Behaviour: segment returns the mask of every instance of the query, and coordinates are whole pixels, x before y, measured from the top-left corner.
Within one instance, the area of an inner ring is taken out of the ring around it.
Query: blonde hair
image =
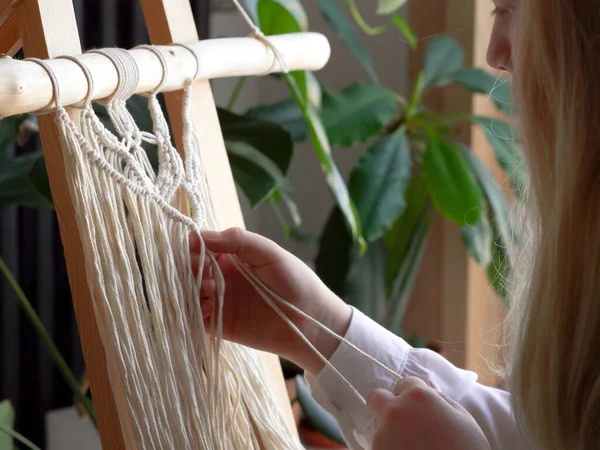
[[[528,173],[527,198],[520,247],[512,256],[513,273],[511,286],[513,305],[510,315],[513,341],[508,381],[518,421],[537,446],[546,450],[592,449],[600,447],[600,259],[600,41],[600,6],[594,0],[521,0],[517,14],[518,39],[513,48],[514,73],[513,84],[519,110],[520,130]]]

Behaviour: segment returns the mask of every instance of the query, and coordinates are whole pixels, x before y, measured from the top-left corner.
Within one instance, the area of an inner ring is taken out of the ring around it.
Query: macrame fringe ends
[[[106,352],[110,380],[128,449],[225,450],[250,449],[299,450],[303,448],[288,428],[279,410],[257,352],[222,340],[221,315],[225,285],[216,263],[212,265],[217,286],[216,312],[211,319],[210,329],[205,329],[199,297],[202,270],[194,277],[189,251],[189,233],[218,227],[213,212],[199,148],[191,121],[190,101],[191,87],[187,88],[183,105],[184,129],[184,159],[172,145],[168,127],[155,93],[148,94],[148,104],[154,126],[152,134],[140,131],[125,105],[137,85],[137,67],[125,51],[112,49],[100,51],[113,62],[119,74],[119,87],[106,106],[117,135],[108,131],[95,113],[88,98],[82,106],[77,124],[61,105],[58,84],[47,64],[40,60],[34,60],[44,67],[52,80],[67,180],[75,210],[84,253],[87,277],[102,341]],[[158,148],[158,169],[155,174],[143,146],[146,142]],[[93,92],[93,80],[86,68],[79,63],[90,82],[89,99]],[[200,264],[214,257],[203,248]]]

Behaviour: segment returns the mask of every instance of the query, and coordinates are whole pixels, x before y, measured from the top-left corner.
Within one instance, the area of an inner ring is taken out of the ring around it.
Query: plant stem
[[[278,204],[277,203],[272,197],[270,202],[272,206],[274,212],[284,232],[284,234],[286,238],[290,236],[290,228],[282,214]]]
[[[354,0],[347,0],[348,7],[351,14],[356,22],[366,34],[371,35],[376,35],[382,33],[388,29],[388,25],[384,25],[377,27],[372,27],[365,21],[357,7]]]
[[[237,83],[229,101],[227,107],[228,110],[232,110],[233,106],[234,106],[247,78],[248,77],[240,77]]]
[[[10,436],[14,439],[20,442],[32,450],[41,450],[41,449],[25,437],[19,433],[1,424],[0,425],[0,432],[5,433]]]
[[[84,394],[78,381],[59,351],[31,304],[12,274],[2,257],[0,257],[0,270],[13,290],[17,297],[22,308],[36,332],[46,347],[64,379],[69,386],[73,393],[81,402],[89,415],[92,421],[96,426],[96,419],[93,404],[89,398]]]

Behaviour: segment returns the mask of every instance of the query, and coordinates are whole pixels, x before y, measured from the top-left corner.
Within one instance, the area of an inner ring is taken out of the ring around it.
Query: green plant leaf
[[[402,333],[401,324],[417,279],[419,273],[423,257],[427,246],[429,231],[431,224],[431,214],[428,204],[421,212],[414,228],[411,233],[406,252],[395,276],[392,285],[392,293],[390,301],[390,311],[388,315],[389,322],[388,326],[391,331],[399,335]]]
[[[256,208],[271,196],[280,183],[286,186],[287,182],[275,164],[259,151],[245,142],[237,142],[227,141],[226,146],[227,150],[232,172],[235,180],[242,190],[248,199],[252,208]]]
[[[494,232],[490,223],[486,215],[482,214],[480,218],[474,226],[465,226],[461,227],[461,234],[462,240],[469,252],[485,271],[492,262],[492,245]]]
[[[361,223],[354,203],[350,196],[346,185],[335,163],[331,154],[331,149],[328,138],[322,123],[316,111],[301,95],[293,77],[286,74],[285,79],[289,89],[297,103],[301,108],[310,133],[312,143],[320,162],[329,186],[350,230],[352,238],[360,245],[361,249],[366,250],[366,244],[362,235]]]
[[[365,142],[377,134],[392,120],[399,110],[399,105],[393,92],[378,85],[358,83],[350,85],[338,94],[328,91],[323,92],[323,104],[321,116],[329,138],[332,145],[342,147],[351,147]]]
[[[12,205],[18,205],[30,207],[48,206],[48,202],[36,190],[27,177],[38,160],[43,159],[43,153],[39,151],[20,156],[13,155],[16,148],[21,126],[27,118],[27,115],[6,117],[0,121],[0,209]]]
[[[345,218],[340,209],[336,206],[332,210],[324,227],[320,237],[318,251],[315,260],[315,272],[328,288],[340,297],[344,298],[346,291],[346,280],[353,256],[353,240],[348,228]]]
[[[441,86],[446,84],[453,80],[453,76],[464,66],[464,52],[459,43],[448,35],[439,35],[429,39],[424,57],[424,87],[427,88],[434,85]]]
[[[246,112],[246,117],[256,118],[275,123],[288,132],[292,140],[298,142],[308,140],[309,134],[302,111],[292,97],[271,105],[267,105],[261,106],[251,109]]]
[[[421,336],[417,333],[412,333],[404,338],[409,345],[414,348],[426,348],[427,346],[427,341]]]
[[[419,106],[425,89],[425,72],[421,71],[418,76],[412,92],[406,112],[406,120],[411,121],[415,115],[415,113],[419,110]]]
[[[510,81],[501,77],[497,77],[483,69],[470,67],[461,69],[452,75],[452,79],[456,82],[462,85],[467,89],[473,92],[491,96],[490,97],[498,109],[507,115],[511,114],[512,103],[511,90],[511,85]]]
[[[31,170],[37,161],[43,158],[43,154],[41,152],[17,157],[4,159],[0,160],[0,209],[12,205],[18,205],[30,207],[48,206],[47,201],[40,195],[29,181],[28,177]]]
[[[316,401],[311,395],[309,386],[302,375],[296,375],[295,382],[298,394],[298,399],[307,422],[316,430],[328,438],[341,445],[346,445],[341,433],[338,425],[334,417],[322,407]]]
[[[279,208],[279,206],[282,199],[293,221],[294,227],[299,227],[301,224],[301,217],[297,206],[286,191],[292,189],[289,186],[288,180],[284,178],[282,186],[287,186],[288,189],[281,187],[277,189],[273,194],[272,199],[273,206],[277,215],[282,218]],[[288,231],[284,225],[284,232],[288,233],[288,237],[292,237],[293,229],[288,229]],[[297,229],[294,233],[296,237],[300,237],[300,233]],[[285,223],[286,227],[287,223]]]
[[[365,45],[362,43],[353,23],[346,18],[340,9],[339,4],[339,0],[319,0],[319,5],[320,11],[324,19],[333,29],[339,38],[346,46],[363,67],[373,83],[380,83],[372,60]]]
[[[392,134],[385,136],[374,143],[363,155],[351,173],[349,184],[349,191],[356,205],[363,229],[363,235],[368,242],[372,242],[382,237],[391,228],[395,221],[405,208],[406,204],[404,193],[409,182],[412,168],[411,153],[407,137],[403,130],[398,130]]]
[[[372,36],[380,34],[384,32],[388,29],[388,24],[383,25],[374,27],[369,25],[365,20],[356,4],[355,0],[345,0],[351,15],[355,21],[362,31],[368,35]]]
[[[336,202],[342,211],[351,231],[352,236],[364,250],[365,245],[358,216],[355,205],[350,197],[344,181],[332,157],[330,143],[316,108],[311,102],[309,96],[309,82],[305,71],[298,71],[282,75],[295,101],[301,109],[307,125],[312,144],[319,159],[329,186],[332,191]],[[302,7],[299,2],[291,0],[258,0],[256,12],[260,26],[264,33],[269,35],[304,31],[304,24],[297,12]]]
[[[493,232],[491,247],[492,261],[487,267],[487,271],[488,277],[495,291],[501,299],[507,301],[507,293],[504,282],[507,278],[510,268],[506,251],[506,246],[508,242],[512,245],[519,245],[519,237],[510,224],[509,215],[509,208],[505,197],[499,188],[493,176],[489,170],[473,153],[468,147],[461,146],[462,151],[473,172],[476,176],[484,192],[490,207],[490,222]]]
[[[296,242],[305,245],[312,246],[316,246],[318,243],[318,235],[311,233],[305,233],[293,227],[290,231],[289,237]]]
[[[479,220],[483,207],[483,193],[477,181],[459,148],[444,140],[440,140],[435,134],[430,134],[427,148],[423,156],[423,175],[434,205],[442,214],[460,226],[473,225]]]
[[[490,281],[495,292],[499,298],[506,302],[509,300],[508,291],[506,285],[510,270],[510,266],[506,249],[506,247],[499,233],[495,233],[493,237],[491,251],[492,249],[492,262],[487,268],[487,273],[489,281]]]
[[[308,18],[300,0],[245,0],[247,10],[254,21],[258,25],[260,21],[260,27],[265,34],[282,34],[296,31],[286,31],[298,25],[300,31],[308,31]],[[285,12],[282,14],[282,8]]]
[[[41,197],[46,201],[48,205],[53,205],[53,202],[50,185],[47,170],[45,159],[43,157],[36,160],[33,165],[27,176],[28,181],[35,189]]]
[[[265,155],[276,164],[282,173],[286,174],[291,161],[293,150],[293,143],[289,134],[277,124],[258,118],[239,115],[230,112],[219,108],[218,115],[224,138],[226,142],[244,142],[250,145]]]
[[[320,116],[331,145],[342,147],[351,147],[365,142],[382,131],[385,126],[390,123],[398,112],[399,106],[394,93],[378,85],[357,83],[349,86],[339,93],[327,91],[323,92]],[[273,105],[259,107],[248,111],[247,116],[263,119],[277,124],[290,133],[295,142],[307,139],[309,135],[304,116],[301,109],[294,99],[287,99]]]
[[[514,189],[515,193],[519,194],[525,182],[525,169],[522,155],[518,146],[519,144],[516,137],[513,133],[513,128],[510,123],[493,118],[483,117],[475,117],[474,122],[480,126],[485,132],[488,139],[494,151],[495,157],[497,161],[504,171],[508,174],[511,185]]]
[[[376,12],[380,15],[388,15],[393,13],[400,9],[400,8],[406,4],[407,0],[378,0],[378,4]]]
[[[393,284],[407,255],[411,240],[414,234],[416,228],[428,205],[428,196],[426,187],[423,180],[418,176],[411,179],[404,193],[406,207],[401,215],[397,218],[392,227],[386,234],[385,238],[385,242],[390,251],[386,266],[386,290],[388,298],[392,296],[392,292]]]
[[[375,321],[380,323],[385,317],[387,299],[386,294],[386,283],[385,274],[386,262],[389,251],[383,239],[378,240],[370,243],[365,254],[360,256],[357,251],[353,251],[350,267],[347,274],[344,286],[344,293],[342,297],[346,303],[355,307]]]
[[[250,204],[251,208],[255,208],[262,204],[272,194],[276,184],[265,170],[243,157],[230,153],[229,158],[232,173],[235,180],[247,197]]]
[[[306,83],[306,88],[307,92],[306,97],[312,106],[318,110],[320,110],[322,105],[322,91],[321,86],[317,78],[314,73],[309,71],[305,71]]]
[[[416,34],[409,24],[405,21],[403,17],[398,14],[396,14],[392,17],[392,21],[396,27],[402,34],[406,38],[408,43],[413,50],[417,48],[417,44],[418,42]]]
[[[507,243],[512,242],[518,243],[518,237],[510,225],[509,212],[509,207],[505,197],[499,188],[495,179],[489,170],[482,162],[472,151],[471,149],[463,145],[459,145],[463,154],[471,170],[475,175],[484,193],[491,210],[491,225],[498,231],[503,242]]]
[[[4,400],[0,402],[0,425],[1,427],[11,431],[13,430],[15,418],[15,412],[13,407],[9,400]],[[0,429],[0,449],[5,450],[12,450],[14,447],[13,439],[11,435],[4,432]]]

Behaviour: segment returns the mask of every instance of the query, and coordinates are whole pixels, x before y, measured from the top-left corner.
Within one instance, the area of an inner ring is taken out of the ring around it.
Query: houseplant
[[[413,49],[418,44],[415,34],[399,13],[404,1],[380,1],[375,5],[385,24],[375,27],[368,26],[352,0],[319,0],[321,14],[369,74],[372,83],[353,83],[340,92],[332,92],[318,83],[318,76],[310,73],[294,73],[284,77],[292,97],[273,105],[264,105],[250,110],[245,114],[279,123],[295,141],[311,140],[336,202],[318,239],[318,252],[315,263],[316,271],[332,290],[394,332],[401,333],[401,322],[427,240],[432,212],[436,210],[459,227],[466,247],[485,270],[499,295],[505,298],[502,282],[508,269],[503,252],[507,242],[514,237],[508,225],[506,200],[495,187],[492,175],[470,150],[452,137],[453,125],[468,122],[479,125],[485,130],[499,162],[508,173],[515,174],[511,179],[518,185],[520,163],[516,144],[511,140],[510,123],[498,119],[468,116],[459,112],[430,110],[421,103],[427,92],[455,82],[475,93],[491,94],[494,103],[502,112],[509,113],[510,97],[509,84],[480,69],[464,67],[464,54],[459,44],[449,36],[441,35],[428,39],[422,70],[407,98],[382,86],[366,49],[361,42],[354,24],[343,13],[344,5],[362,30],[368,33],[399,32]],[[247,0],[246,4],[265,34],[289,33],[308,30],[307,18],[298,0]],[[368,148],[352,171],[347,187],[341,183],[333,161],[334,152],[366,143]]]
[[[367,24],[353,0],[319,0],[319,8],[324,18],[368,73],[372,83],[354,83],[340,92],[332,92],[320,84],[313,73],[294,73],[283,77],[291,94],[290,99],[252,109],[245,114],[277,122],[288,130],[295,141],[310,140],[318,157],[336,202],[318,239],[318,251],[315,263],[317,273],[328,286],[345,300],[394,332],[402,335],[402,321],[426,245],[432,214],[436,211],[459,227],[465,247],[482,267],[500,298],[507,299],[503,283],[509,269],[505,252],[506,245],[517,239],[508,222],[508,206],[491,173],[467,146],[452,137],[454,125],[467,122],[482,127],[502,168],[510,174],[513,187],[519,188],[523,179],[518,143],[512,140],[510,122],[485,117],[474,117],[451,111],[432,111],[424,106],[423,100],[428,91],[456,83],[474,93],[489,94],[500,112],[510,115],[510,84],[480,69],[465,67],[463,49],[449,36],[441,35],[428,40],[422,69],[407,99],[380,85],[374,66],[356,31],[356,26],[342,12],[345,5],[357,25],[369,35],[397,30],[414,50],[418,38],[399,12],[405,0],[379,0],[375,6],[384,24],[373,28]],[[309,24],[299,1],[279,0],[246,0],[255,21],[266,34],[306,31]],[[352,171],[347,188],[341,185],[331,152],[364,144],[369,146]],[[312,425],[339,443],[343,442],[335,424],[328,415],[314,405],[309,405]],[[414,345],[424,345],[416,337],[403,335]],[[283,225],[293,237],[293,228]]]
[[[487,272],[499,294],[504,297],[501,281],[507,269],[503,253],[504,243],[513,238],[507,219],[508,208],[490,173],[468,148],[451,138],[453,125],[462,122],[474,123],[484,128],[502,166],[510,173],[518,173],[519,161],[515,146],[510,140],[510,127],[507,122],[483,117],[468,117],[461,113],[432,111],[421,103],[427,92],[456,82],[473,92],[490,93],[496,105],[506,113],[510,102],[508,86],[482,70],[463,67],[463,51],[449,36],[438,36],[429,40],[421,73],[407,98],[379,84],[376,70],[359,37],[357,27],[369,34],[400,33],[413,49],[418,43],[415,34],[399,13],[403,1],[378,1],[377,7],[384,24],[375,28],[366,24],[353,0],[319,0],[322,15],[369,74],[371,83],[355,83],[338,92],[329,91],[310,71],[277,76],[289,89],[290,97],[276,104],[256,107],[240,115],[220,108],[219,115],[235,180],[253,208],[271,206],[280,214],[282,226],[290,238],[309,240],[301,228],[301,213],[295,205],[287,175],[295,142],[310,140],[336,203],[317,241],[319,248],[315,264],[317,273],[340,296],[398,334],[402,334],[401,322],[425,246],[433,212],[437,211],[460,227],[466,247]],[[0,121],[0,207],[17,204],[32,207],[53,205],[42,152],[15,157],[10,155],[18,136],[26,135],[35,119],[27,115]],[[247,0],[246,5],[266,35],[309,30],[308,23],[300,0]],[[367,149],[355,167],[347,184],[337,169],[333,153],[356,145],[367,145]],[[135,96],[128,104],[141,129],[149,130],[151,125],[144,101]],[[324,423],[328,418],[303,396],[305,410],[313,408],[312,423]],[[229,108],[234,106],[236,95],[232,97]],[[72,385],[74,392],[80,391],[80,386]],[[353,20],[343,13],[345,7]],[[329,431],[337,439],[336,430]]]

